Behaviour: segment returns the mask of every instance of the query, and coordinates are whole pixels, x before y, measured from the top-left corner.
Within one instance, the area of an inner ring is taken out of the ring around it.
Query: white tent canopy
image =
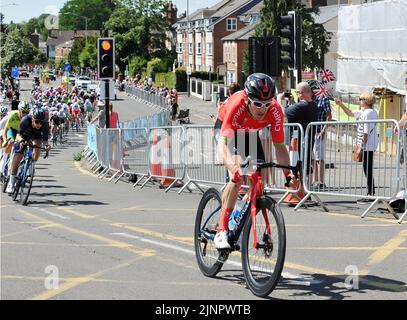
[[[344,6],[340,7],[338,15],[338,58],[337,91],[349,93],[358,93],[364,91],[370,91],[375,87],[385,87],[405,95],[404,80],[407,76],[407,0],[387,0],[383,1],[360,5]]]

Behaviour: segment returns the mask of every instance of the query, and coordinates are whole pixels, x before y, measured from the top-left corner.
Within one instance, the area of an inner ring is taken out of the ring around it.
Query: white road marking
[[[186,249],[182,247],[175,245],[169,245],[171,244],[161,242],[126,233],[109,233],[112,235],[120,236],[131,239],[137,240],[159,246],[183,252],[191,255],[195,255],[195,251],[193,250]],[[297,275],[287,272],[282,272],[282,277],[289,280],[298,281],[305,286],[309,286],[315,284],[320,284],[324,282],[320,280],[316,280],[311,276],[303,276]],[[242,266],[240,262],[233,261],[229,259],[225,264],[232,265],[237,267],[242,268]]]
[[[57,217],[64,220],[70,219],[70,218],[53,212],[47,210],[43,208],[36,207],[32,207],[32,208],[43,212],[47,214],[52,216]]]

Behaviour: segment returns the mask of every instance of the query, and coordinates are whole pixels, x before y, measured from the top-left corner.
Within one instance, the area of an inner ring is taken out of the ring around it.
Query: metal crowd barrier
[[[134,174],[138,176],[138,181],[133,185],[135,186],[145,178],[149,176],[148,163],[149,151],[150,147],[148,141],[148,130],[145,128],[136,128],[134,129],[122,129],[121,132],[122,158],[121,164],[122,164],[121,174],[114,183],[116,183],[126,174]]]
[[[226,182],[226,170],[222,162],[218,159],[214,128],[208,125],[209,126],[186,126],[185,131],[184,146],[183,144],[185,158],[184,162],[186,166],[186,176],[188,180],[178,192],[180,194],[191,184],[193,184],[203,192],[200,184],[209,184],[224,185]]]
[[[301,124],[297,123],[284,123],[285,139],[285,144],[290,156],[290,164],[294,167],[299,159],[304,164],[304,151],[305,147],[304,130]],[[286,181],[281,169],[268,169],[268,174],[265,183],[265,191],[285,193],[278,201],[279,204],[283,202],[288,196],[296,198],[298,203],[301,199],[297,194],[301,189],[301,185],[300,183],[296,189],[287,189],[285,186]],[[276,151],[272,141],[272,137],[270,133],[270,127],[263,129],[260,135],[266,159],[266,161],[272,161],[276,162]],[[302,170],[304,170],[303,166]]]
[[[186,171],[186,167],[183,160],[184,156],[182,145],[185,134],[185,129],[181,126],[173,126],[171,127],[167,127],[151,128],[149,131],[149,143],[150,147],[149,152],[149,177],[141,186],[142,189],[148,182],[154,182],[154,180],[161,179],[161,185],[168,186],[164,191],[167,192],[178,183],[178,184],[183,183]]]
[[[314,122],[309,125],[305,133],[306,139],[305,157],[304,166],[304,183],[306,195],[295,209],[299,208],[311,196],[337,196],[356,197],[373,201],[364,212],[361,217],[365,217],[378,202],[382,202],[391,213],[398,218],[388,203],[391,198],[399,191],[400,181],[400,168],[399,135],[393,135],[394,128],[398,128],[398,123],[394,120],[339,122]],[[364,153],[362,162],[357,162],[352,159],[355,145],[357,145],[358,131],[362,132],[365,125],[370,133],[371,142],[374,146],[377,138],[377,149],[371,153]],[[317,172],[312,147],[314,144],[311,137],[315,137],[316,143],[321,143],[320,165]],[[321,173],[321,167],[325,175],[324,184],[316,184],[316,172]],[[321,140],[321,128],[325,128],[325,138]],[[373,180],[369,185],[366,176],[372,176]],[[370,185],[372,194],[368,194]],[[332,163],[334,167],[330,168]]]
[[[95,172],[103,167],[103,170],[99,172],[98,177],[103,178],[112,171],[114,171],[116,176],[120,170],[121,153],[120,146],[120,129],[104,129],[100,131],[100,139],[101,143],[98,151],[98,155],[100,158],[100,166]]]
[[[403,214],[401,216],[398,221],[401,224],[404,219],[407,215],[407,163],[406,158],[407,144],[407,123],[403,128],[401,131],[400,129],[398,133],[399,137],[399,140],[402,141],[401,146],[402,144],[403,152],[403,162],[401,165],[401,170],[405,172],[401,175],[404,179],[403,178],[404,198],[404,202],[405,210]],[[401,151],[400,154],[401,156]]]
[[[395,128],[399,129],[396,120],[379,120],[377,121],[333,122],[312,122],[305,132],[300,124],[284,124],[286,140],[285,144],[290,152],[291,164],[294,165],[298,159],[303,161],[303,182],[305,195],[296,206],[295,210],[306,204],[306,200],[311,196],[328,212],[327,204],[320,200],[322,196],[339,197],[354,197],[373,200],[361,216],[366,216],[378,202],[382,202],[390,212],[401,222],[407,216],[406,211],[399,219],[388,203],[400,190],[401,185],[407,186],[407,171],[406,162],[401,169],[400,162],[400,146],[407,150],[407,140],[405,131],[396,135],[392,134]],[[120,175],[116,182],[126,173],[141,175],[135,186],[142,182],[141,189],[149,182],[156,183],[159,179],[160,185],[165,185],[167,193],[176,184],[183,187],[177,193],[182,193],[185,189],[192,190],[188,187],[193,183],[201,192],[209,184],[226,185],[226,170],[218,158],[213,126],[168,126],[167,127],[114,129],[104,130],[89,128],[88,132],[94,137],[88,139],[87,158],[93,162],[94,174],[103,167],[104,169],[98,176],[105,176],[107,170],[115,170],[115,176]],[[372,169],[375,189],[374,195],[367,195],[367,180],[363,163],[352,161],[353,147],[356,143],[358,126],[375,124],[379,140],[379,144],[371,159],[366,159],[365,171]],[[287,190],[284,185],[285,180],[280,170],[269,173],[266,183],[266,191],[285,193],[279,202],[298,193],[301,187],[294,190]],[[313,158],[314,150],[310,147],[314,144],[312,137],[318,137],[321,128],[325,128],[325,137],[319,159],[321,168],[325,175],[324,179],[316,178],[315,162]],[[266,156],[276,153],[267,129],[260,133]],[[322,179],[325,185],[314,184]]]
[[[125,92],[130,95],[139,100],[145,103],[151,107],[159,109],[165,109],[167,108],[166,101],[165,97],[136,87],[130,86],[126,86],[125,88]]]

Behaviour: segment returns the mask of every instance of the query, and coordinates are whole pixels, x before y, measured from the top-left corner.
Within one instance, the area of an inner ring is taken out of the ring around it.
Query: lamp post
[[[189,98],[190,96],[190,72],[189,74],[190,66],[190,62],[189,43],[189,0],[187,0],[187,40],[188,46],[187,51],[188,49],[187,62],[187,94]]]

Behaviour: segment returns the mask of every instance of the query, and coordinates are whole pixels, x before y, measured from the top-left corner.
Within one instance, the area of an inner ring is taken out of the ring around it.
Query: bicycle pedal
[[[218,258],[218,262],[222,263],[226,262],[226,261],[228,258],[230,251],[230,249],[222,249],[218,250],[220,253],[219,257]]]
[[[231,251],[240,251],[241,250],[241,246],[238,244],[236,244],[233,246],[233,250]]]

